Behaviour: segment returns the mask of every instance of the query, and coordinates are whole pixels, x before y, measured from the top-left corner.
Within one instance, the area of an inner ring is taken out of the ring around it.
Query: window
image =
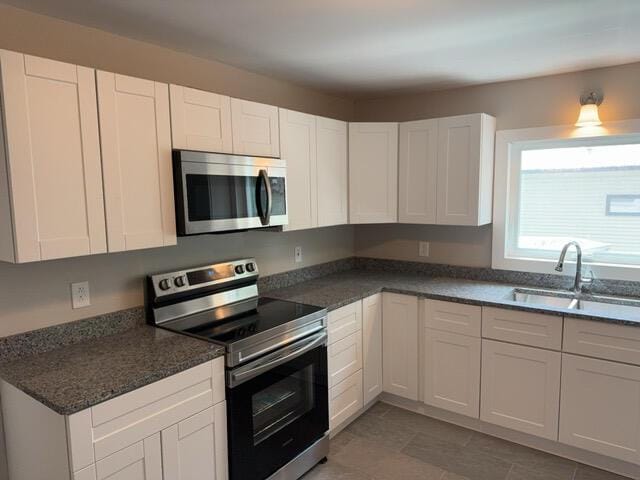
[[[525,130],[527,138],[520,141],[508,141],[511,135],[522,135],[523,131],[499,132],[496,147],[496,210],[493,259],[494,267],[548,273],[553,273],[552,262],[556,261],[563,246],[571,240],[579,241],[583,251],[583,260],[592,266],[596,274],[605,278],[640,279],[640,135],[613,135],[555,138],[544,138],[553,128]]]

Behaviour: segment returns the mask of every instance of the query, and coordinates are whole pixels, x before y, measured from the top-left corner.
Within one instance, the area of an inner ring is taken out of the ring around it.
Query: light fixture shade
[[[602,123],[599,117],[598,108],[598,104],[586,104],[581,106],[579,117],[575,125],[579,127],[592,126],[597,126],[602,124]]]

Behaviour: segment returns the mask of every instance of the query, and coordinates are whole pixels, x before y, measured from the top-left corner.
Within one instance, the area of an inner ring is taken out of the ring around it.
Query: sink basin
[[[563,292],[557,292],[545,290],[531,289],[515,289],[512,294],[513,301],[534,305],[545,306],[560,308],[569,308],[575,300],[571,293]]]
[[[578,300],[573,308],[577,310],[581,310],[589,313],[600,314],[619,314],[640,318],[640,301],[614,298],[601,298],[595,297],[589,300],[582,299]]]
[[[572,292],[538,289],[517,288],[512,291],[511,298],[513,301],[531,305],[543,306],[575,310],[583,311],[586,313],[592,313],[596,315],[610,315],[614,316],[618,315],[627,316],[640,319],[640,300],[618,297],[614,297],[594,295],[582,295],[578,297]]]

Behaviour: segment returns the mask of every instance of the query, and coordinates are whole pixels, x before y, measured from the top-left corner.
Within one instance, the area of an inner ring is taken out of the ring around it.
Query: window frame
[[[538,273],[561,274],[553,270],[557,259],[545,259],[533,257],[524,250],[514,251],[508,241],[517,235],[517,215],[519,211],[520,165],[521,152],[525,150],[561,147],[616,144],[622,140],[626,143],[640,143],[640,119],[623,121],[606,123],[598,127],[576,127],[572,125],[503,130],[496,132],[492,258],[492,268]],[[640,280],[640,265],[631,265],[591,262],[587,260],[583,263],[599,278],[636,281]],[[565,269],[565,273],[571,269]]]

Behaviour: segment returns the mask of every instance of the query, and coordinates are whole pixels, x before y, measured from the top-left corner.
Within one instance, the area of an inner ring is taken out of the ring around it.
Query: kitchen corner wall
[[[640,118],[640,96],[637,92],[640,75],[640,63],[544,77],[424,93],[397,95],[374,99],[360,99],[355,102],[355,121],[403,121],[482,112],[496,116],[498,130],[555,125],[572,124],[577,120],[580,94],[595,89],[604,92],[604,102],[600,108],[600,116],[604,122],[636,118]],[[476,227],[423,226],[413,225],[368,225],[356,227],[355,241],[356,255],[363,256],[471,266],[491,266],[492,226]],[[430,256],[418,257],[418,244],[421,240],[430,242]]]
[[[114,254],[100,255],[19,265],[0,263],[0,337],[143,304],[143,279],[145,274],[240,257],[255,256],[263,275],[353,256],[353,227],[345,226],[308,231],[279,233],[269,232],[253,232],[179,239],[178,246]],[[329,95],[268,77],[168,49],[7,6],[0,4],[0,48],[7,49],[159,81],[179,84],[310,113],[346,120],[351,120],[354,101]],[[90,281],[91,307],[75,310],[71,308],[70,282]],[[303,263],[294,264],[294,246],[303,247]]]

